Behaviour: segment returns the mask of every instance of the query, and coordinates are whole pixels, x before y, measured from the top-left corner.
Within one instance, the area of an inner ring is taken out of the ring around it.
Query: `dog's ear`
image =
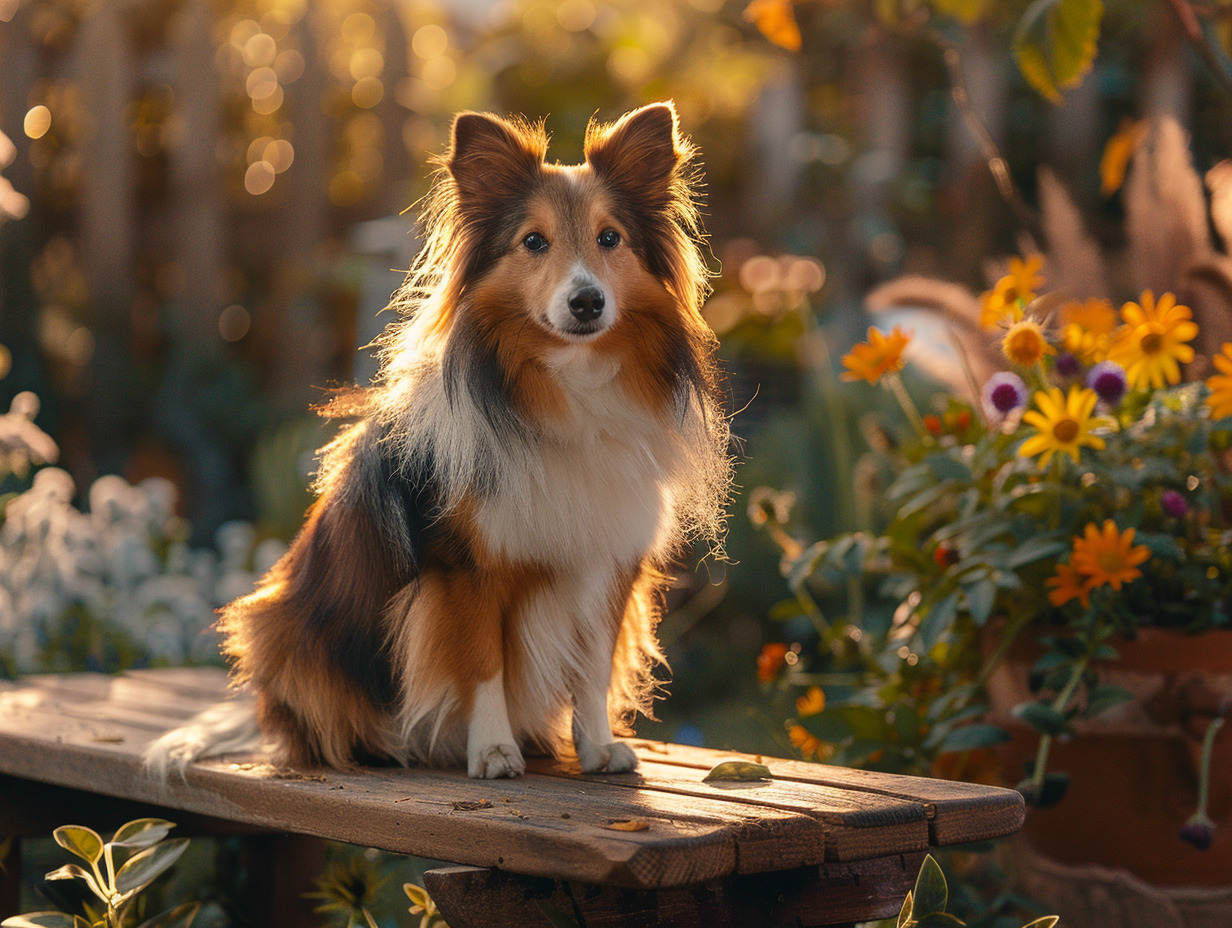
[[[666,196],[679,169],[691,159],[694,149],[679,133],[676,111],[672,102],[652,104],[630,112],[610,126],[591,124],[587,131],[585,143],[585,160],[597,174],[616,187],[653,196]]]
[[[528,182],[534,178],[546,154],[547,140],[542,128],[510,122],[489,114],[463,112],[456,117],[453,124],[451,149],[446,161],[447,168],[454,179],[462,206],[479,204],[508,196],[509,191],[524,191]]]

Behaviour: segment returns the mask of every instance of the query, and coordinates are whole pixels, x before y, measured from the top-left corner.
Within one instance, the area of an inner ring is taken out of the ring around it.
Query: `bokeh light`
[[[23,130],[29,139],[40,139],[47,133],[51,126],[51,111],[47,106],[39,104],[30,108],[26,114],[23,123]]]

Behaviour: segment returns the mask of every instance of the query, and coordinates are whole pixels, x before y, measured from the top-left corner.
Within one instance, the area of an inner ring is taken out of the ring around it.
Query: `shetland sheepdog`
[[[545,162],[548,142],[543,126],[474,112],[458,115],[422,216],[424,248],[393,301],[401,316],[382,339],[382,367],[372,386],[336,393],[322,411],[349,424],[321,451],[315,502],[292,546],[252,593],[224,607],[219,624],[234,683],[252,695],[247,710],[278,765],[347,767],[379,762],[465,767],[473,778],[523,774],[525,753],[575,754],[583,771],[629,772],[638,763],[630,748],[612,737],[649,705],[661,652],[655,636],[664,573],[687,540],[719,537],[730,479],[729,434],[718,390],[714,338],[698,311],[706,289],[693,146],[681,134],[672,104],[647,105],[608,125],[590,124],[580,166]],[[208,719],[160,738],[148,752],[148,765],[159,772],[244,743],[239,723]]]

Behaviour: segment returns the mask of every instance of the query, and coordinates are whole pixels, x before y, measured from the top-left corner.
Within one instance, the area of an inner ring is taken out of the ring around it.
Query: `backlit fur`
[[[321,455],[316,502],[292,547],[252,594],[225,607],[220,624],[236,681],[255,694],[258,719],[281,764],[346,766],[373,761],[467,766],[473,776],[517,775],[524,751],[578,754],[584,770],[629,770],[637,761],[611,736],[649,706],[653,666],[663,660],[655,635],[663,573],[688,539],[718,539],[729,482],[728,430],[717,399],[713,336],[699,314],[705,286],[695,195],[694,149],[681,137],[672,105],[658,103],[588,130],[582,165],[547,164],[544,127],[470,112],[459,116],[422,218],[426,247],[394,302],[402,317],[384,338],[382,371],[374,386],[338,394],[325,412],[351,421]],[[581,319],[569,304],[581,290],[600,293],[604,307],[596,319]]]

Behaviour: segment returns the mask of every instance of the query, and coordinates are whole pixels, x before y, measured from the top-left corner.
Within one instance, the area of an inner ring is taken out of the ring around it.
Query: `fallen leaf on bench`
[[[492,808],[492,803],[487,799],[472,801],[455,801],[451,803],[453,811],[471,811]]]
[[[637,832],[644,831],[649,829],[649,825],[645,822],[638,820],[620,820],[610,822],[606,827],[611,830],[630,832]]]
[[[705,776],[702,782],[721,781],[755,781],[773,779],[772,774],[768,767],[762,764],[743,761],[730,761],[717,764]]]

